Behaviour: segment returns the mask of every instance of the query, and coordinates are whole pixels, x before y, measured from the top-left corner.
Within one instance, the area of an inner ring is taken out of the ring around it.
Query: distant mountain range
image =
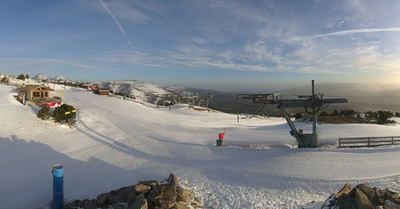
[[[68,78],[64,76],[57,76],[52,78],[49,76],[45,74],[41,73],[38,74],[31,78],[39,81],[54,81],[58,82],[56,81],[66,82],[70,82],[72,81]]]
[[[128,80],[124,81],[114,81],[96,82],[100,88],[108,89],[117,94],[126,95],[141,101],[161,105],[180,102],[185,103],[195,103],[196,106],[206,106],[208,101],[208,106],[213,109],[225,112],[235,113],[237,112],[253,114],[255,113],[274,114],[279,114],[279,110],[273,105],[267,105],[253,104],[249,101],[245,102],[237,100],[237,94],[244,92],[224,92],[207,89],[201,89],[182,85],[168,86],[162,86],[155,83],[145,82],[134,80]],[[316,82],[315,87],[315,92],[324,94],[324,98],[347,98],[349,103],[341,104],[333,104],[327,107],[326,111],[330,112],[336,109],[353,109],[364,112],[370,110],[374,111],[379,110],[389,110],[393,112],[400,112],[400,89],[393,85],[385,85],[362,83],[322,83],[320,84]],[[297,98],[297,95],[311,95],[311,83],[300,87],[277,90],[253,92],[248,93],[258,93],[262,94],[269,93],[278,93],[282,94],[284,98]],[[72,81],[64,76],[59,76],[52,78],[49,76],[41,73],[32,78],[37,80],[62,81],[70,82]],[[305,111],[299,107],[288,111],[297,112]]]

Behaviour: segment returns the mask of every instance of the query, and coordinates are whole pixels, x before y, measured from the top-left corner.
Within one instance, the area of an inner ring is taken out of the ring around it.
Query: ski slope
[[[240,119],[238,124],[236,115],[214,112],[199,112],[182,105],[173,106],[171,110],[148,104],[145,105],[112,97],[95,95],[85,90],[56,85],[54,95],[61,91],[65,103],[72,105],[77,109],[77,125],[73,128],[58,125],[50,121],[43,121],[35,116],[39,108],[23,105],[12,97],[16,92],[13,87],[0,84],[0,186],[1,208],[7,209],[32,208],[47,208],[52,198],[52,181],[51,170],[53,165],[59,163],[64,165],[64,200],[69,201],[76,199],[95,198],[98,194],[149,179],[163,180],[171,173],[175,173],[184,182],[190,184],[196,195],[200,197],[205,208],[300,208],[305,205],[309,208],[317,207],[320,202],[325,200],[333,190],[339,190],[347,181],[354,185],[364,183],[373,187],[399,189],[400,175],[400,146],[356,149],[337,149],[335,144],[338,137],[366,136],[400,136],[400,125],[388,126],[369,124],[320,125],[320,143],[324,146],[313,149],[297,149],[295,141],[288,133],[289,129],[283,118],[262,118]],[[215,140],[225,128],[224,147],[215,147]],[[311,124],[298,122],[296,126],[310,132]],[[247,144],[253,145],[251,150],[232,145]],[[310,205],[312,201],[318,202]]]

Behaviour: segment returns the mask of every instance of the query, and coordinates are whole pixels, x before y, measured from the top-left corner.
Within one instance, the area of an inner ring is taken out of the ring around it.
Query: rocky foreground
[[[352,190],[350,184],[347,183],[339,192],[334,192],[328,199],[322,207],[322,209],[400,209],[400,200],[399,191],[396,191],[389,189],[382,190],[377,188],[370,188],[364,184],[360,184],[355,187]]]
[[[90,200],[76,200],[71,203],[66,204],[64,208],[67,209],[95,209],[99,208],[114,209],[179,209],[202,208],[198,198],[192,196],[191,192],[182,185],[179,180],[174,174],[170,174],[169,178],[165,181],[162,182],[153,180],[141,181],[132,186],[125,187],[106,193],[100,194],[96,199]]]

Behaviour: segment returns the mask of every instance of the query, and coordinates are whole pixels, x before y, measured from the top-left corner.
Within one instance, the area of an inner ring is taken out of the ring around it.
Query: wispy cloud
[[[319,38],[333,36],[339,36],[355,34],[364,33],[369,33],[388,32],[400,32],[400,28],[367,28],[363,29],[356,29],[339,31],[325,34],[320,34],[309,36],[304,36],[302,37],[315,38]]]
[[[132,47],[132,45],[129,39],[128,39],[125,31],[115,16],[109,9],[106,5],[102,0],[99,0],[99,1],[102,5],[109,15],[114,21],[122,34],[129,45]]]

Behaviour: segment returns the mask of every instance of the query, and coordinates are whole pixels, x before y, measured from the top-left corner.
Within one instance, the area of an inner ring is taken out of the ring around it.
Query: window
[[[40,92],[33,92],[33,97],[40,97]]]

